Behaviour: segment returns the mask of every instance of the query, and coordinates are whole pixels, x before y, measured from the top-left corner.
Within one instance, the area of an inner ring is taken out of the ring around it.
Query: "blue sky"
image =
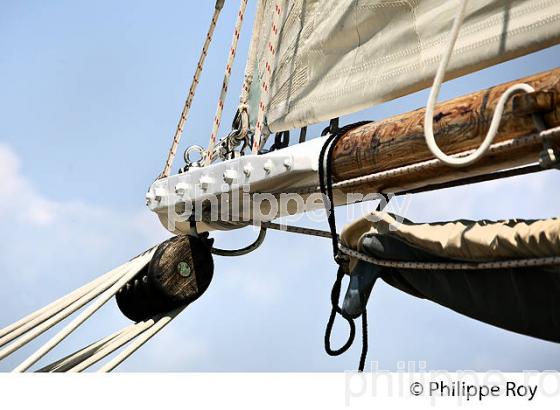
[[[213,7],[213,2],[173,1],[4,1],[0,3],[0,271],[2,275],[0,325],[7,324],[102,273],[168,236],[144,205],[144,193],[161,169],[188,88]],[[336,267],[331,260],[329,244],[323,239],[292,236],[272,231],[262,248],[250,255],[234,259],[217,259],[214,280],[206,294],[119,369],[131,371],[337,371],[355,369],[359,354],[359,343],[342,357],[329,358],[323,350],[323,333],[329,310],[329,295]],[[560,368],[560,346],[515,334],[469,319],[432,303],[418,300],[379,282],[370,301],[370,360],[378,360],[380,368],[395,369],[400,361],[426,361],[428,369],[511,370]],[[550,188],[560,183],[560,173],[551,171],[532,176],[415,196],[403,204],[410,219],[424,221],[465,218],[549,217],[558,215],[560,193]],[[238,5],[238,1],[228,1],[223,11],[186,130],[182,149],[191,144],[207,145]],[[559,46],[447,83],[440,96],[441,100],[558,66]],[[112,300],[84,327],[48,356],[53,359],[127,324]],[[255,3],[250,0],[225,109],[222,134],[227,131],[238,100]],[[379,119],[423,106],[428,94],[424,91],[342,119],[342,124],[362,119]],[[223,248],[249,242],[256,233],[249,230],[215,235]],[[39,345],[34,344],[0,363],[0,370],[9,370]],[[339,226],[364,211],[355,207],[338,209]],[[347,331],[343,325],[335,326],[335,339],[341,342]],[[320,124],[309,132],[317,134]]]

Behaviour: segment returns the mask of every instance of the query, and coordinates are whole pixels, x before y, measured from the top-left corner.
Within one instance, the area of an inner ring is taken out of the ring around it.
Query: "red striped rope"
[[[215,146],[223,112],[224,102],[227,94],[231,72],[236,53],[239,37],[248,0],[241,0],[240,7],[238,13],[231,46],[226,67],[220,95],[218,101],[216,113],[214,118],[212,130],[205,160],[205,166],[211,163],[213,159],[213,151]]]
[[[169,176],[170,172],[176,153],[188,116],[199,80],[213,35],[223,4],[223,0],[218,0],[216,4],[210,25],[197,65],[185,103],[175,132],[164,168],[159,178],[164,178]]]
[[[265,68],[262,79],[261,87],[262,89],[258,109],[257,121],[255,127],[255,133],[252,148],[252,153],[257,154],[260,148],[263,129],[266,111],[270,101],[270,83],[273,70],[273,65],[275,61],[278,42],[278,29],[280,22],[280,17],[282,10],[279,2],[277,1],[274,8],[271,30],[267,47],[268,52],[267,58],[265,61]]]

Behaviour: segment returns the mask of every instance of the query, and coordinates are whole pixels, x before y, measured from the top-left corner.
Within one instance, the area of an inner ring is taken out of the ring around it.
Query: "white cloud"
[[[29,182],[21,175],[21,165],[19,159],[14,152],[5,145],[0,144],[0,187],[0,221],[4,218],[16,218],[24,222],[39,225],[47,225],[55,222],[57,212],[59,207],[53,202],[41,197],[35,193],[33,188]]]
[[[21,171],[21,162],[15,152],[5,145],[0,143],[0,230],[1,234],[0,259],[0,272],[3,282],[0,292],[2,307],[0,315],[0,326],[7,324],[59,297],[125,261],[168,236],[155,217],[140,207],[125,213],[101,207],[92,206],[79,200],[57,201],[40,194],[33,184]],[[78,335],[78,342],[90,342],[101,333],[116,328],[126,322],[115,307],[107,314],[102,314],[106,321]],[[77,348],[76,339],[70,345]],[[0,368],[5,368],[4,363],[0,362]]]
[[[22,175],[20,159],[7,145],[0,144],[0,226],[16,238],[27,234],[25,243],[9,241],[8,246],[18,247],[24,245],[34,250],[59,244],[61,255],[51,254],[53,259],[60,257],[64,258],[69,251],[68,247],[76,251],[81,249],[87,253],[94,254],[122,248],[121,238],[126,234],[128,243],[135,253],[168,236],[155,218],[147,210],[140,207],[125,213],[90,205],[79,200],[61,202],[47,198],[37,191],[30,180]],[[5,234],[4,240],[9,239]]]

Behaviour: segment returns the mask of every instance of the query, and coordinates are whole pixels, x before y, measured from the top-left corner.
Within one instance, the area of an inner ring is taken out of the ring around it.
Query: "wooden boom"
[[[424,108],[358,127],[342,136],[336,145],[333,154],[333,173],[335,181],[342,181],[373,174],[366,182],[340,187],[343,192],[399,192],[439,183],[444,183],[538,162],[543,146],[542,139],[528,137],[539,132],[534,115],[541,118],[546,128],[560,127],[560,68],[552,70],[460,97],[438,104],[434,112],[434,131],[438,145],[445,153],[452,154],[474,149],[480,145],[486,134],[497,102],[506,89],[513,84],[521,82],[535,87],[535,93],[517,95],[508,102],[499,130],[493,143],[511,141],[506,146],[489,153],[477,162],[464,168],[451,168],[436,160],[425,143],[423,124],[425,112]],[[434,160],[429,167],[413,167],[405,172],[392,173],[387,171],[429,161]],[[558,144],[557,133],[550,138],[550,144]]]

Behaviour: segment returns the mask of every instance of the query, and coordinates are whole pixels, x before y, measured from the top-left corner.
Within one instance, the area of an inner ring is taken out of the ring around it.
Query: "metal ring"
[[[205,152],[204,148],[198,145],[192,145],[187,148],[184,153],[184,160],[188,167],[201,167],[204,159],[205,153]],[[199,160],[195,161],[191,161],[190,157],[192,153],[197,152],[199,153],[201,157]]]

